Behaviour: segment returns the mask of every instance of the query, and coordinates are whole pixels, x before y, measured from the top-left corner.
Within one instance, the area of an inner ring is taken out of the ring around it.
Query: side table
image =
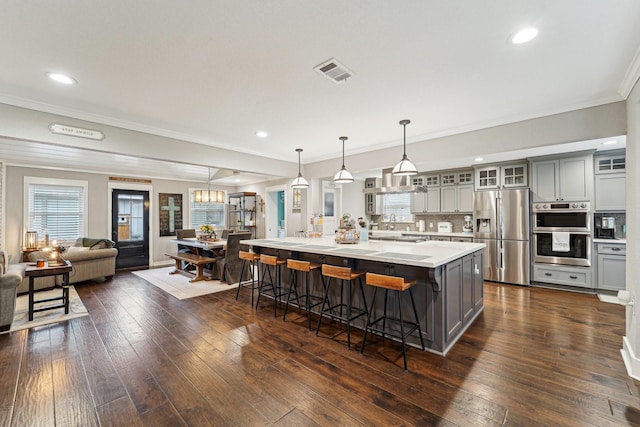
[[[25,270],[25,276],[29,278],[29,298],[28,319],[32,322],[34,313],[53,309],[64,308],[65,314],[69,314],[69,274],[72,270],[72,266],[69,261],[60,259],[57,261],[50,261],[46,267],[38,267],[35,265],[28,265]],[[57,297],[38,300],[34,300],[34,279],[37,277],[58,276],[56,275],[62,275],[62,297]],[[51,305],[35,309],[34,305],[38,303],[49,302],[52,301],[61,301],[61,303],[56,305]]]

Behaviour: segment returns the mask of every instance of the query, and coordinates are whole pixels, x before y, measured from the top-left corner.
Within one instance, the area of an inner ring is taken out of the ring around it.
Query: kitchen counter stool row
[[[290,304],[307,312],[308,329],[311,330],[311,317],[313,308],[320,306],[316,335],[319,335],[324,317],[346,324],[347,340],[347,347],[351,349],[351,328],[354,320],[362,317],[366,319],[365,330],[360,349],[361,355],[364,351],[368,333],[398,338],[402,343],[402,352],[405,372],[407,370],[406,347],[406,338],[417,329],[420,338],[422,349],[425,349],[412,290],[417,281],[391,275],[394,269],[390,268],[389,274],[378,274],[356,271],[349,267],[332,265],[291,258],[287,259],[278,256],[241,251],[240,257],[243,261],[243,273],[247,262],[250,266],[248,278],[241,277],[236,296],[237,301],[241,288],[248,286],[251,290],[251,301],[252,307],[254,302],[254,290],[259,292],[254,308],[258,309],[262,295],[272,299],[276,318],[278,303],[284,303],[283,319],[285,321]],[[404,317],[402,310],[401,295],[407,293],[411,303],[413,321]],[[322,285],[322,295],[314,295],[310,285],[312,272],[317,272]],[[384,289],[384,305],[383,313],[377,317],[374,308],[378,289]],[[367,305],[363,282],[363,277],[367,286],[374,287],[371,304]],[[398,317],[388,315],[388,304],[396,303]],[[289,268],[288,287],[283,284],[283,267]],[[399,327],[399,333],[387,326],[392,322]],[[354,296],[358,292],[360,300],[354,302]],[[395,295],[389,299],[389,290]],[[257,281],[254,275],[254,268],[257,272]]]

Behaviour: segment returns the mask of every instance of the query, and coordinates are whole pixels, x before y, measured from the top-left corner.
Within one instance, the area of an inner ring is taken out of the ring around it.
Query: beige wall
[[[6,170],[5,203],[5,251],[12,255],[12,263],[20,259],[24,233],[26,230],[23,222],[24,200],[24,176],[51,178],[83,180],[88,181],[88,198],[89,210],[87,232],[88,237],[110,237],[111,231],[109,227],[111,213],[108,208],[111,195],[109,191],[109,175],[57,170],[19,167],[7,165]],[[169,262],[163,253],[175,250],[173,243],[168,243],[173,237],[159,236],[158,206],[159,200],[159,193],[183,193],[183,200],[188,200],[189,188],[203,188],[203,183],[161,180],[155,179],[151,183],[152,189],[150,195],[151,203],[150,210],[151,228],[150,232],[151,266]],[[232,187],[216,186],[216,190],[237,191]],[[185,212],[184,227],[188,226],[188,211]],[[122,184],[121,188],[126,188],[126,184]]]

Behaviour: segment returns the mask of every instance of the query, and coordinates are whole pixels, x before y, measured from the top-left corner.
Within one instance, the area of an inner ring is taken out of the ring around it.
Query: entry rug
[[[159,268],[135,271],[133,273],[155,286],[172,295],[180,300],[237,288],[237,283],[230,285],[224,282],[218,280],[200,281],[191,283],[189,278],[181,274],[169,274],[176,269],[172,267]]]
[[[17,298],[13,322],[9,331],[1,332],[5,333],[68,320],[85,316],[89,314],[73,286],[69,287],[69,314],[65,314],[63,308],[34,313],[34,321],[28,321],[28,294],[22,295]],[[61,287],[46,291],[39,291],[35,293],[35,299],[38,300],[63,296]],[[61,301],[54,301],[35,305],[37,307],[47,305],[57,305]]]

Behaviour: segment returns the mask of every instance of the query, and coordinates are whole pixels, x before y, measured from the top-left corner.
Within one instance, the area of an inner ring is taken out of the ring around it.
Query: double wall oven
[[[586,202],[562,202],[560,203],[535,203],[532,210],[533,218],[532,242],[534,263],[554,264],[589,267],[591,263],[590,203]]]

